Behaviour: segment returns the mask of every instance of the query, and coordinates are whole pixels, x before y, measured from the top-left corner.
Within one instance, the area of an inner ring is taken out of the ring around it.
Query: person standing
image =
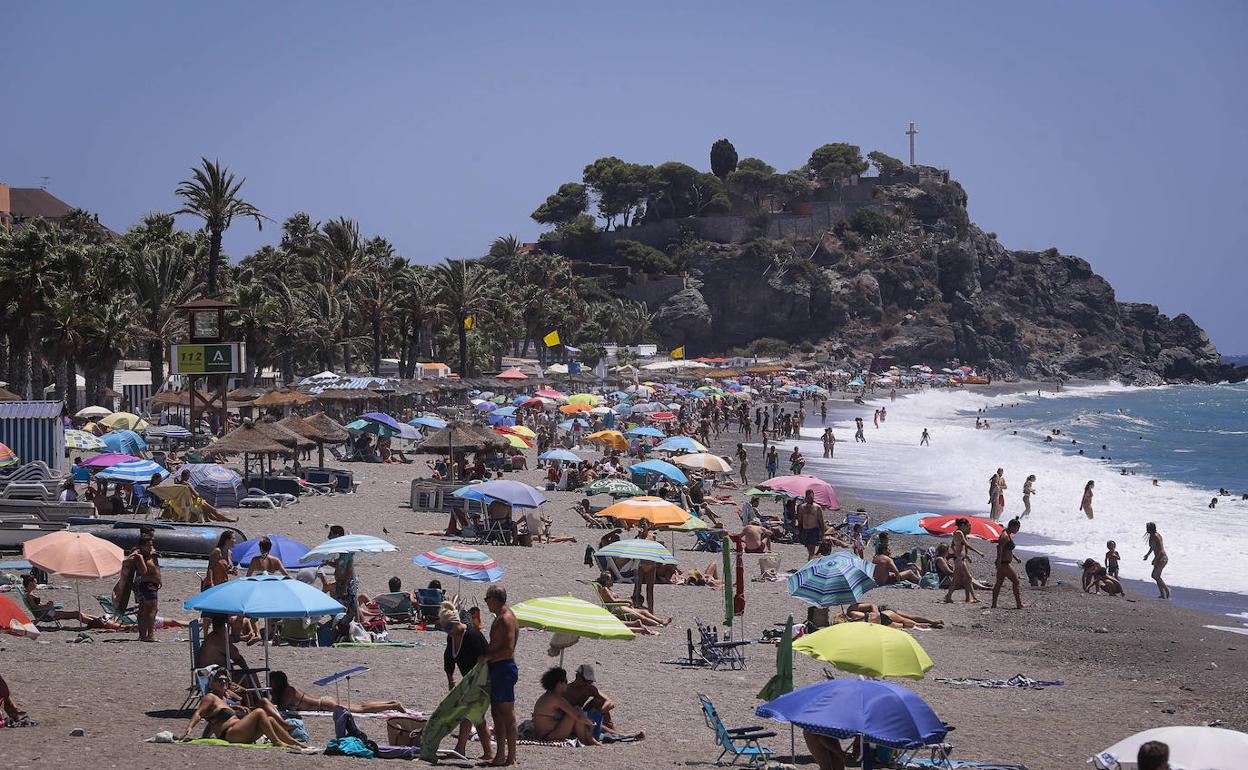
[[[813,490],[808,489],[805,493],[803,502],[797,508],[796,515],[799,532],[799,542],[807,548],[808,560],[813,559],[822,541],[824,531],[826,526],[823,507],[815,502]]]
[[[770,479],[775,477],[778,469],[778,451],[773,444],[768,450],[765,458],[766,462],[767,478]]]
[[[930,446],[930,435],[928,429],[924,428],[921,435],[920,442],[920,446]]]
[[[965,594],[964,603],[980,603],[974,592],[974,580],[970,570],[970,553],[984,555],[972,546],[969,541],[970,524],[967,518],[959,518],[955,522],[957,528],[953,534],[950,549],[953,559],[953,567],[954,571],[944,601],[946,603],[952,603],[952,596],[955,589],[962,588]]]
[[[880,419],[880,410],[876,409],[878,410],[874,410],[873,417],[873,427],[878,430]]]
[[[856,426],[855,443],[866,443],[864,432],[864,423],[863,418],[857,417],[855,420]]]
[[[465,676],[475,667],[487,648],[487,643],[480,631],[463,623],[458,613],[449,607],[444,607],[439,613],[439,623],[447,632],[447,642],[443,663],[449,690],[455,687],[455,673],[457,666],[461,676]],[[475,727],[483,749],[482,762],[488,763],[493,761],[494,755],[492,740],[487,722],[483,719]],[[455,749],[461,756],[466,752],[471,724],[469,720],[462,720]]]
[[[1010,520],[1005,530],[998,539],[996,555],[996,580],[993,588],[991,608],[996,608],[1000,591],[1006,579],[1011,582],[1017,610],[1024,607],[1021,599],[1019,578],[1013,566],[1014,562],[1022,562],[1014,553],[1016,545],[1013,536],[1020,530],[1020,521],[1016,518]]]
[[[1034,485],[1037,477],[1033,474],[1028,476],[1024,483],[1022,501],[1023,499],[1024,509],[1020,517],[1027,517],[1031,512],[1031,502],[1030,504],[1031,495],[1035,493],[1035,489]]]
[[[827,407],[826,400],[821,400],[820,405],[820,411],[821,419],[822,423],[826,423],[827,419]]]
[[[1088,519],[1093,519],[1093,498],[1094,480],[1089,480],[1085,486],[1080,506],[1080,510],[1085,513]]]
[[[832,455],[834,438],[831,426],[824,429],[822,437],[823,457],[831,459]]]
[[[347,609],[339,626],[344,639],[349,639],[349,624],[357,619],[358,609],[358,583],[354,570],[354,553],[336,554],[336,558],[332,562],[334,573],[333,593],[335,599]],[[328,535],[330,540],[345,536],[345,529],[340,525],[332,525],[329,530]]]
[[[1143,559],[1146,560],[1153,555],[1153,568],[1151,576],[1159,588],[1159,598],[1167,599],[1171,598],[1171,592],[1162,578],[1162,572],[1168,563],[1168,556],[1164,546],[1164,539],[1157,530],[1155,523],[1149,522],[1146,526],[1149,549]]]
[[[736,452],[738,460],[738,468],[740,480],[743,485],[747,484],[748,453],[742,443],[738,443]]]
[[[505,588],[496,584],[488,588],[485,595],[485,603],[495,618],[491,627],[488,646],[480,661],[488,664],[491,706],[496,746],[491,766],[510,766],[516,764],[517,727],[514,708],[515,702],[515,686],[518,680],[518,668],[514,660],[515,650],[518,634],[518,625],[513,612],[507,605],[507,594]]]
[[[990,519],[995,522],[999,520],[1002,514],[1004,506],[1004,491],[1007,486],[1003,474],[1003,468],[998,468],[996,472],[990,479],[989,499],[990,507]]]
[[[146,642],[156,642],[154,634],[161,577],[159,561],[159,557],[154,548],[154,535],[146,533],[139,537],[138,549],[128,558],[133,562],[133,573],[137,579],[135,591],[139,601],[138,627],[139,641]]]

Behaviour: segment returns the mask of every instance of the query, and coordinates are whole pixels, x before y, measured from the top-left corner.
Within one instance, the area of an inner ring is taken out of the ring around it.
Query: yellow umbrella
[[[700,469],[718,473],[732,473],[732,467],[721,458],[715,455],[703,452],[683,455],[675,458],[673,462],[683,467]]]
[[[580,393],[569,396],[568,399],[569,404],[585,404],[591,406],[597,406],[601,399],[595,395],[587,393]]]
[[[500,433],[507,441],[511,447],[523,449],[532,447],[532,444],[527,441],[523,437],[509,433]]]
[[[659,497],[642,496],[622,500],[600,511],[596,515],[602,517],[610,517],[631,524],[644,519],[657,526],[682,524],[691,517],[687,511]]]
[[[627,450],[628,446],[628,439],[621,433],[614,430],[603,430],[588,435],[584,438],[587,440],[601,443],[609,448],[621,451]]]
[[[934,665],[930,657],[910,634],[891,627],[872,623],[851,622],[837,624],[804,636],[793,644],[795,650],[829,663],[842,670],[871,677],[901,677],[919,679]]]
[[[504,432],[518,435],[528,439],[534,439],[538,436],[531,428],[521,425],[517,425],[499,428]]]
[[[149,427],[148,423],[136,414],[125,412],[115,412],[98,420],[98,423],[112,429],[125,429],[139,431]]]

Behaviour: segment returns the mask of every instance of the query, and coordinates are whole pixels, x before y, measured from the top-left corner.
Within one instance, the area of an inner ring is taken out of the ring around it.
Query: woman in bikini
[[[992,600],[991,607],[996,608],[1000,591],[1005,581],[1009,580],[1012,584],[1012,589],[1016,602],[1017,609],[1022,609],[1024,605],[1021,600],[1019,578],[1012,564],[1022,561],[1013,553],[1016,546],[1013,536],[1020,530],[1020,521],[1015,517],[1009,521],[1005,530],[998,539],[995,563],[996,567],[996,580],[992,590]]]
[[[223,672],[214,675],[209,684],[209,692],[205,694],[182,736],[181,740],[189,740],[192,730],[202,719],[208,722],[208,735],[231,743],[244,744],[254,743],[262,734],[276,746],[284,748],[301,748],[305,745],[291,737],[282,718],[270,701],[263,699],[259,701],[261,706],[240,716],[226,699],[230,680]]]
[[[1085,486],[1080,506],[1080,510],[1086,514],[1087,518],[1093,519],[1093,496],[1094,480],[1089,480]]]
[[[216,546],[211,553],[208,560],[208,569],[202,586],[204,590],[227,582],[232,574],[236,574],[237,570],[232,563],[231,550],[235,544],[233,531],[227,530],[220,535]]]
[[[270,682],[273,702],[280,711],[332,711],[340,705],[349,711],[355,713],[377,713],[393,711],[405,711],[404,705],[396,701],[366,701],[354,704],[350,703],[341,704],[337,699],[328,696],[312,697],[290,685],[286,674],[282,671],[272,671]]]
[[[290,577],[280,559],[271,555],[272,541],[267,535],[259,540],[259,554],[252,559],[249,565],[247,575],[250,576],[263,573],[280,574]]]
[[[673,618],[661,619],[643,607],[629,606],[630,602],[623,600],[610,591],[614,581],[610,573],[602,571],[598,579],[598,589],[599,597],[602,602],[617,607],[614,611],[624,623],[634,630],[647,635],[657,635],[649,626],[657,626],[664,627],[670,625]]]
[[[572,705],[563,694],[568,686],[566,670],[560,668],[550,668],[541,676],[541,684],[545,692],[536,701],[532,715],[533,726],[538,739],[545,741],[562,741],[574,736],[584,745],[598,745],[599,741],[594,737],[595,723],[585,716],[584,712]]]
[[[954,572],[944,599],[944,603],[952,603],[952,597],[954,590],[961,588],[965,593],[964,603],[980,603],[974,592],[975,586],[973,577],[970,571],[971,554],[984,555],[969,543],[968,535],[970,530],[969,520],[961,517],[955,521],[957,528],[953,534],[950,548],[953,558]]]
[[[867,622],[890,626],[894,625],[901,628],[940,629],[944,627],[944,621],[910,614],[904,614],[888,608],[869,603],[855,603],[848,606],[844,614],[836,616],[833,620],[833,624],[848,622]]]
[[[1164,546],[1163,538],[1157,530],[1155,523],[1149,522],[1146,527],[1149,549],[1143,559],[1146,560],[1153,555],[1153,569],[1151,575],[1159,589],[1159,598],[1167,599],[1171,598],[1171,591],[1162,578],[1162,572],[1168,562],[1168,556]]]

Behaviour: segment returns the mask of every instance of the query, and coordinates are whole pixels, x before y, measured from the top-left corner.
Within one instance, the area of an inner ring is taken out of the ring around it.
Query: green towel
[[[465,718],[474,724],[482,722],[490,704],[487,666],[479,662],[439,704],[426,723],[422,734],[420,759],[436,763],[438,747],[442,739],[449,735]]]
[[[264,744],[246,743],[233,743],[225,740],[214,738],[200,738],[192,740],[186,743],[196,745],[219,746],[233,746],[257,749],[267,749],[274,748],[274,744],[268,743]]]
[[[789,616],[784,633],[777,648],[776,661],[777,672],[764,686],[756,696],[765,701],[771,701],[794,690],[793,675],[793,617]]]

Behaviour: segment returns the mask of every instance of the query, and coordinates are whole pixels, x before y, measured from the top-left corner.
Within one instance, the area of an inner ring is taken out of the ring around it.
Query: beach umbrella
[[[518,404],[522,408],[528,408],[541,409],[545,407],[549,400],[534,397],[536,398],[528,398]]]
[[[135,459],[112,465],[97,473],[96,478],[116,482],[136,484],[146,484],[150,482],[153,475],[159,475],[162,480],[169,477],[169,472],[161,466],[153,461],[141,459]]]
[[[115,429],[99,437],[110,451],[135,455],[145,450],[147,446],[145,441],[136,431],[125,429]]]
[[[493,427],[508,427],[513,426],[517,423],[514,417],[507,415],[501,415],[496,412],[494,413],[490,413],[487,418],[489,424]]]
[[[575,404],[569,403],[558,407],[559,411],[564,414],[569,416],[577,414],[591,412],[593,407],[587,404],[579,403]]]
[[[446,421],[430,416],[420,416],[408,421],[410,425],[414,426],[431,428],[437,430],[446,427]]]
[[[574,637],[597,639],[632,640],[635,636],[634,632],[609,611],[599,606],[571,596],[560,596],[531,599],[512,606],[518,624],[522,627],[534,628]],[[560,665],[562,665],[563,646],[560,646]]]
[[[516,367],[511,367],[504,370],[497,375],[497,379],[502,380],[521,380],[528,379],[528,377]]]
[[[566,420],[558,424],[558,428],[562,430],[569,431],[575,426],[586,428],[590,427],[590,423],[584,419],[578,418]]]
[[[234,471],[221,465],[213,463],[184,464],[181,470],[187,471],[187,479],[196,492],[214,507],[238,507],[239,501],[247,495],[241,476]]]
[[[23,545],[23,557],[32,564],[48,572],[69,578],[88,579],[97,579],[114,575],[120,572],[124,556],[122,549],[110,542],[89,534],[65,530],[52,533],[26,541]]]
[[[832,679],[803,687],[755,708],[757,716],[791,724],[806,731],[839,739],[848,739],[860,735],[868,742],[900,749],[916,748],[943,741],[947,729],[931,708],[919,695],[897,684],[874,680]]]
[[[599,396],[587,393],[578,393],[567,397],[569,404],[584,404],[592,407],[597,405],[601,400]]]
[[[843,551],[813,559],[788,577],[788,586],[790,595],[817,606],[843,605],[858,602],[866,592],[877,586],[868,565],[850,552]]]
[[[305,564],[321,560],[328,560],[336,556],[351,553],[375,553],[393,551],[398,551],[397,547],[390,543],[374,536],[350,534],[325,541],[311,549],[305,554],[303,562]]]
[[[440,574],[455,576],[458,580],[467,580],[475,582],[497,582],[503,578],[504,572],[495,560],[479,550],[463,546],[452,545],[438,548],[413,557],[413,562]]]
[[[926,652],[910,634],[895,628],[878,624],[853,622],[833,625],[804,636],[794,643],[794,649],[847,672],[870,677],[900,677],[921,679],[934,664]]]
[[[568,450],[559,448],[557,449],[549,450],[538,455],[538,460],[579,463],[582,458]]]
[[[183,605],[184,609],[205,614],[234,615],[260,619],[279,618],[308,618],[337,615],[345,611],[345,607],[317,588],[286,576],[265,573],[241,578],[214,586],[188,599]],[[268,629],[265,623],[264,643],[266,671],[270,668]]]
[[[497,405],[489,401],[483,400],[477,400],[472,402],[473,407],[478,411],[489,412],[496,409]]]
[[[376,435],[383,437],[393,437],[398,435],[398,431],[386,425],[361,418],[345,424],[344,428],[348,430]]]
[[[721,569],[724,596],[725,614],[724,625],[731,626],[735,620],[734,586],[735,577],[732,565],[729,535],[725,532],[720,535],[720,549],[722,562]]]
[[[660,460],[649,460],[629,466],[629,472],[663,476],[679,484],[688,483],[688,477],[678,468],[670,463]]]
[[[15,602],[4,595],[0,593],[0,631],[14,636],[38,639],[41,633],[32,620]]]
[[[529,427],[521,425],[509,426],[496,430],[495,432],[518,435],[531,441],[537,438],[536,433]]]
[[[564,394],[557,390],[549,388],[544,388],[536,391],[534,395],[541,397],[558,400],[566,398]]]
[[[127,412],[114,412],[99,419],[97,423],[113,430],[126,429],[135,431],[144,429],[150,425],[138,415]]]
[[[794,690],[793,678],[793,618],[789,615],[784,632],[777,647],[776,660],[776,673],[764,686],[759,692],[756,697],[763,700],[773,700]]]
[[[302,562],[309,550],[308,546],[290,538],[270,534],[269,538],[271,543],[270,555],[277,558],[284,565],[295,565]],[[240,565],[248,565],[253,558],[260,555],[260,537],[236,544],[230,551],[230,557],[233,563]]]
[[[608,494],[615,498],[644,496],[645,492],[641,488],[629,481],[617,478],[603,478],[595,481],[581,488],[580,492],[586,496],[591,496],[599,494]]]
[[[107,444],[98,437],[83,430],[67,429],[65,432],[65,446],[70,449],[87,451],[107,449]]]
[[[613,409],[609,407],[603,406],[594,406],[590,411],[591,414],[600,415],[604,415],[613,414]]]
[[[654,393],[653,388],[645,385],[634,385],[624,389],[629,395],[648,397]]]
[[[122,463],[141,459],[131,455],[120,453],[111,452],[97,455],[84,461],[83,465],[95,468],[107,468]]]
[[[925,535],[929,532],[921,526],[920,521],[925,518],[930,518],[934,514],[926,513],[916,513],[899,516],[889,520],[867,530],[865,534],[872,534],[882,532],[905,535]]]
[[[631,524],[644,520],[655,526],[664,526],[679,525],[690,519],[691,515],[683,509],[659,497],[639,496],[619,501],[595,514],[597,517],[612,518]]]
[[[650,426],[640,426],[624,431],[625,435],[637,437],[663,437],[666,435],[664,432]]]
[[[647,418],[655,422],[671,422],[675,420],[675,415],[671,412],[655,412],[647,415]]]
[[[102,406],[91,405],[84,408],[75,413],[75,416],[80,418],[101,417],[112,414],[112,411]]]
[[[492,415],[505,416],[514,416],[517,409],[515,406],[505,406],[497,409],[492,412]]]
[[[547,502],[545,496],[537,489],[522,482],[510,480],[495,480],[468,485],[455,490],[452,494],[463,499],[478,500],[489,502],[497,500],[514,507],[522,507],[535,508]]]
[[[803,498],[807,490],[812,490],[814,494],[814,500],[825,508],[834,511],[840,509],[838,498],[831,485],[819,478],[809,475],[787,475],[775,477],[759,483],[758,487],[784,492],[794,497]]]
[[[1169,767],[1175,770],[1248,770],[1248,733],[1223,728],[1200,726],[1170,726],[1150,729],[1134,734],[1099,753],[1090,760],[1098,770],[1135,770],[1140,745],[1154,740],[1163,743],[1169,748]]]
[[[631,560],[650,561],[662,564],[674,565],[678,563],[675,558],[666,548],[656,541],[644,539],[631,539],[618,541],[597,550],[595,555]]]
[[[970,527],[970,536],[993,542],[996,542],[1004,531],[1004,527],[999,523],[981,517],[950,515],[944,516],[929,516],[919,520],[919,525],[930,534],[951,536],[956,529],[956,521],[961,518],[968,520]]]
[[[672,460],[675,464],[683,467],[700,469],[718,473],[732,473],[732,467],[720,457],[709,453],[695,453],[676,457]]]
[[[0,442],[0,468],[16,465],[20,460],[19,456],[10,448],[6,445]]]
[[[661,411],[665,407],[661,404],[656,402],[643,402],[631,405],[632,413],[644,414]]]
[[[606,447],[620,451],[625,451],[628,447],[628,441],[622,433],[614,430],[602,430],[585,436],[585,440],[603,444]]]
[[[663,440],[655,447],[656,451],[690,453],[702,453],[707,451],[707,447],[689,436],[673,436]]]
[[[401,430],[402,423],[401,423],[388,414],[377,412],[371,412],[360,415],[361,419],[372,421],[386,426],[397,432]]]
[[[733,602],[734,613],[743,617],[745,609],[745,583],[743,559],[744,549],[744,543],[742,537],[731,538],[735,544],[736,558],[735,562],[736,574],[736,583],[734,587]]]
[[[509,446],[520,449],[531,448],[534,444],[521,436],[509,433],[500,427],[493,431],[503,436],[506,440]]]

